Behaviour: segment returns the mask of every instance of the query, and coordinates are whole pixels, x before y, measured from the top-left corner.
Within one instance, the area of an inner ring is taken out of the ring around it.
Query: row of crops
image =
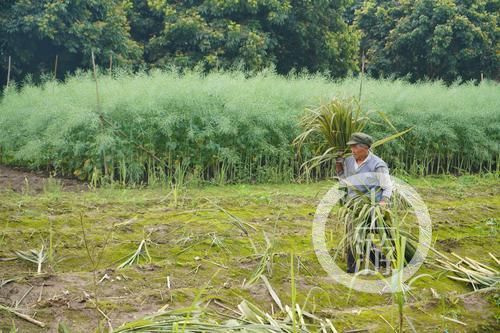
[[[285,78],[268,71],[249,78],[238,72],[214,73],[205,75],[194,72],[180,74],[173,70],[134,74],[116,72],[111,75],[98,75],[98,90],[91,73],[80,73],[69,78],[64,82],[49,81],[37,86],[26,84],[20,89],[9,88],[0,101],[0,163],[53,171],[66,176],[75,176],[92,182],[113,181],[127,183],[176,181],[249,182],[285,182],[299,179],[301,161],[291,141],[301,132],[299,121],[306,107],[313,107],[334,97],[359,97],[360,81],[356,77],[334,82],[318,75],[299,75]],[[362,86],[361,105],[364,110],[384,111],[397,130],[413,127],[404,137],[376,149],[376,153],[386,159],[393,170],[416,175],[441,173],[498,172],[500,155],[500,113],[499,84],[486,80],[479,85],[467,84],[446,86],[440,82],[407,83],[403,81],[365,79]],[[377,139],[395,132],[381,120],[379,125],[372,123],[367,131]],[[334,168],[324,166],[314,172],[314,177],[330,177]],[[300,157],[309,157],[306,150]]]

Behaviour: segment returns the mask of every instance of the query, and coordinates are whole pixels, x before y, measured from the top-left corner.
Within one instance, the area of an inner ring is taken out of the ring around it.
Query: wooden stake
[[[112,54],[110,54],[109,59],[109,74],[111,74],[112,70],[113,61],[113,57]]]
[[[54,73],[54,80],[56,79],[57,75],[58,58],[58,55],[56,55],[55,58]]]
[[[362,61],[361,65],[362,65],[360,77],[360,85],[358,101],[360,102],[361,101],[362,91],[362,87],[363,79],[365,68],[365,53],[363,50],[362,57]]]
[[[8,89],[10,81],[11,64],[11,56],[9,56],[8,59],[8,67],[7,78],[7,82],[6,86]]]
[[[98,87],[97,72],[96,68],[94,52],[92,50],[91,53],[92,62],[93,70],[93,74],[95,82],[96,88],[96,96],[97,112],[99,115],[101,126],[101,128],[104,132],[104,117],[101,111],[100,104],[99,90]],[[108,167],[106,161],[106,155],[104,151],[102,155],[102,156],[104,168],[104,175],[108,177]]]
[[[98,84],[96,68],[94,52],[92,51],[91,50],[91,55],[93,70],[93,74],[95,82],[96,88],[96,100],[98,113],[100,114],[100,101],[98,88]]]

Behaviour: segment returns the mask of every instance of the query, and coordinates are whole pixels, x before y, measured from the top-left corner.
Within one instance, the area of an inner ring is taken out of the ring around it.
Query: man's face
[[[353,144],[355,145],[350,145],[350,148],[354,158],[357,159],[364,159],[368,155],[369,151],[368,147],[364,145],[360,144]]]

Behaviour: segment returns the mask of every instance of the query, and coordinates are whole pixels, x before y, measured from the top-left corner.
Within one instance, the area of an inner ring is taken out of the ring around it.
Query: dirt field
[[[80,191],[88,189],[87,185],[76,180],[70,179],[58,178],[56,179],[51,177],[45,173],[41,172],[36,173],[16,168],[7,167],[0,165],[0,190],[12,190],[16,192],[21,192],[25,191],[37,193],[41,192],[48,187],[55,184],[62,189],[68,191]]]

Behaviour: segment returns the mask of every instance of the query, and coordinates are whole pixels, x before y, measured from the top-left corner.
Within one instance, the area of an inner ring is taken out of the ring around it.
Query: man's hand
[[[336,172],[339,173],[343,171],[343,167],[344,159],[343,157],[340,157],[336,158]]]
[[[379,205],[384,209],[386,209],[388,205],[388,199],[387,199],[384,197],[380,200]]]

